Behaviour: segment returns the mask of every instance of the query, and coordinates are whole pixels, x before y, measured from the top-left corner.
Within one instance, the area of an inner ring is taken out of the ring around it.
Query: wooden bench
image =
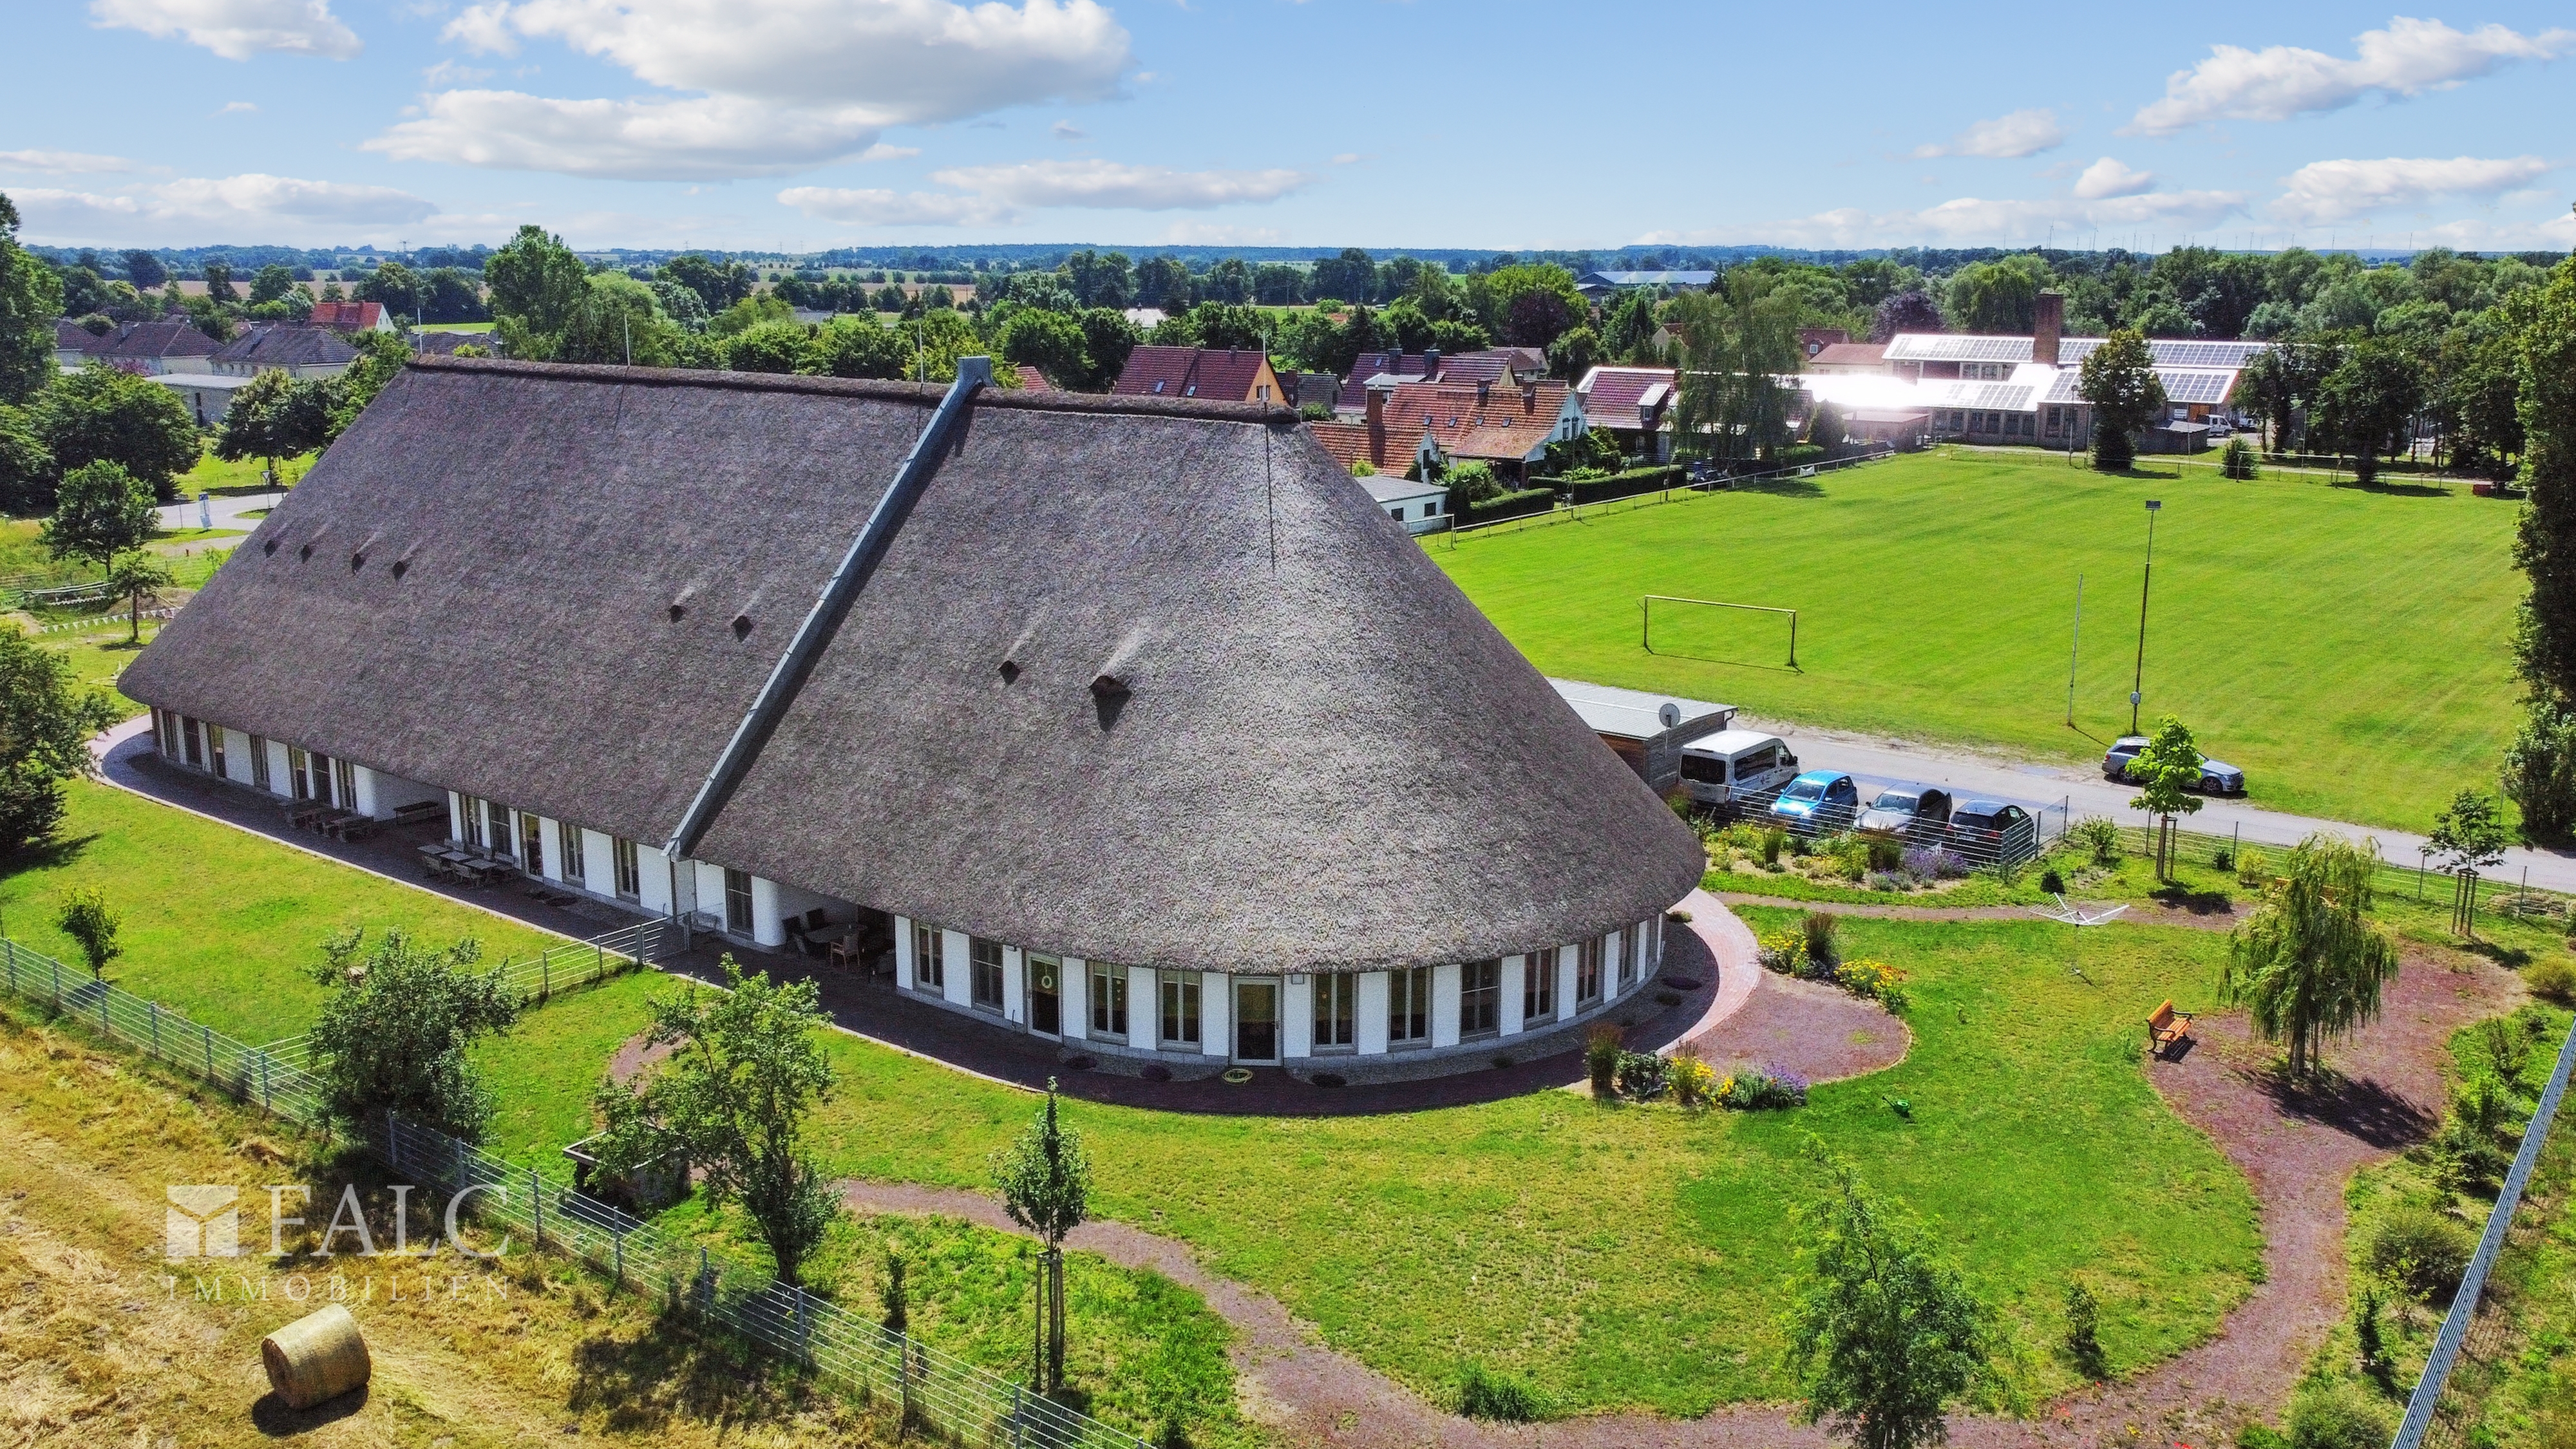
[[[2190,1039],[2189,1023],[2195,1018],[2191,1013],[2178,1012],[2169,998],[2161,1004],[2147,1020],[2151,1056],[2166,1056]]]

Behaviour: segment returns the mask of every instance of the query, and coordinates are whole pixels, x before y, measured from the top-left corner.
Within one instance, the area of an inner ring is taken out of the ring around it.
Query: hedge
[[[1539,480],[1568,489],[1575,505],[1654,492],[1683,485],[1685,470],[1679,465],[1658,465],[1623,471],[1604,478],[1568,483],[1561,479]]]
[[[1541,487],[1503,493],[1482,501],[1467,504],[1464,509],[1465,523],[1469,525],[1491,522],[1549,511],[1554,505],[1556,494],[1554,489]]]

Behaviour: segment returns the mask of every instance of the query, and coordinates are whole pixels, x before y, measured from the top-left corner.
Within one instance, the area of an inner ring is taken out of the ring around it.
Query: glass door
[[[1274,980],[1240,980],[1235,983],[1235,1059],[1244,1062],[1272,1063],[1279,1060],[1279,984]]]
[[[1029,1027],[1033,1032],[1053,1036],[1061,1035],[1060,990],[1061,962],[1056,958],[1031,952],[1025,955],[1027,982]]]

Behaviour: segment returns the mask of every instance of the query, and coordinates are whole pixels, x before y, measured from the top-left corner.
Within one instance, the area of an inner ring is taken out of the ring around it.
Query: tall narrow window
[[[1427,1042],[1429,1036],[1431,968],[1419,967],[1389,972],[1389,1039],[1391,1043]]]
[[[727,930],[738,935],[749,935],[753,930],[752,879],[749,872],[728,868],[724,872],[725,918]]]
[[[1594,937],[1582,942],[1578,949],[1576,1005],[1578,1009],[1587,1009],[1600,1003],[1604,994],[1605,941],[1603,937]]]
[[[225,731],[219,725],[207,724],[205,728],[208,750],[208,760],[210,772],[219,777],[228,777],[228,760],[225,742]]]
[[[1497,959],[1464,963],[1461,968],[1461,994],[1460,1031],[1462,1036],[1494,1034],[1499,1031],[1499,1004],[1501,997],[1501,962]]]
[[[1625,934],[1632,965],[1629,975],[1631,980],[1644,981],[1651,972],[1653,936],[1657,923],[1649,920],[1629,929]]]
[[[289,746],[288,753],[291,795],[294,800],[303,801],[313,798],[310,757],[301,747]],[[472,817],[470,797],[465,817],[468,839],[472,834]]]
[[[326,755],[316,752],[310,756],[309,774],[311,778],[312,798],[325,805],[333,805],[337,803],[332,796],[332,760]]]
[[[970,940],[971,988],[972,1005],[994,1011],[1002,1011],[1004,1003],[1002,947],[1000,943],[977,937]]]
[[[513,839],[510,827],[510,813],[508,808],[496,802],[484,801],[483,805],[485,820],[483,840],[487,848],[502,854],[513,853]]]
[[[1557,1011],[1556,984],[1558,952],[1552,949],[1524,955],[1524,1022],[1534,1023],[1553,1018]]]
[[[335,759],[333,763],[333,775],[335,790],[334,802],[343,810],[357,810],[356,769],[353,763],[345,759]]]
[[[1091,967],[1090,996],[1091,1034],[1125,1040],[1129,1034],[1127,969],[1122,966],[1094,963]]]
[[[1357,976],[1349,974],[1317,974],[1314,978],[1314,1029],[1313,1044],[1317,1049],[1348,1048],[1355,1044],[1355,1001]]]
[[[177,717],[174,713],[156,708],[153,712],[154,729],[156,744],[161,754],[166,758],[177,759],[179,751],[179,744],[177,728]]]
[[[637,847],[634,841],[621,837],[612,837],[612,850],[615,893],[622,899],[633,901],[640,899],[640,871]]]
[[[185,762],[192,767],[203,768],[205,762],[202,743],[201,722],[191,717],[182,717],[182,732]]]
[[[533,814],[523,813],[519,817],[522,865],[526,872],[533,875],[542,875],[544,870],[543,818]]]
[[[1624,992],[1634,981],[1634,959],[1626,948],[1629,940],[1636,933],[1632,930],[1614,934],[1610,948],[1617,960],[1617,987]]]
[[[1159,1040],[1163,1046],[1198,1046],[1201,1042],[1201,982],[1197,973],[1165,972],[1160,974],[1160,1021]]]
[[[272,788],[268,743],[264,737],[253,735],[248,737],[251,772],[251,782],[255,788],[266,791]]]
[[[566,882],[577,885],[586,885],[586,863],[583,831],[569,822],[558,822],[558,841],[562,857],[561,874]]]
[[[916,986],[935,991],[944,991],[944,933],[935,927],[916,922],[912,927],[913,957]]]

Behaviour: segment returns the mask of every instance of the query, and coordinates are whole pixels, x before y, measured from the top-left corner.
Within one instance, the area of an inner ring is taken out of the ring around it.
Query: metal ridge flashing
[[[814,666],[929,481],[975,396],[993,380],[989,357],[961,357],[955,379],[913,445],[688,806],[665,848],[667,859],[675,863],[690,854],[735,791],[811,673]]]

